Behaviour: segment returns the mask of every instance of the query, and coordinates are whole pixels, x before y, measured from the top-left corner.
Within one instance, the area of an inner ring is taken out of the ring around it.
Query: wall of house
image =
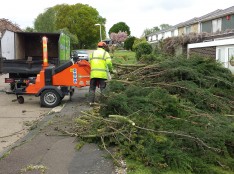
[[[166,33],[165,31],[164,38],[165,39],[169,37],[171,37],[171,31],[167,31]]]
[[[15,54],[14,39],[14,33],[11,31],[6,30],[1,40],[1,47],[2,53],[2,57],[5,57],[7,59],[13,59],[15,58]]]
[[[189,49],[189,55],[195,54],[207,57],[209,57],[213,58],[215,61],[216,57],[216,46],[210,46],[212,47],[207,47],[193,48]]]
[[[227,20],[226,16],[222,17],[222,24],[221,28],[223,32],[224,31],[228,29],[234,29],[234,15],[231,15],[230,20]],[[203,22],[202,23],[202,27],[201,32],[213,33],[212,32],[212,20],[209,21]]]
[[[155,35],[152,36],[152,41],[156,41],[157,40],[157,36]]]
[[[191,32],[196,33],[198,33],[198,23],[194,24],[191,26]]]
[[[174,36],[178,36],[179,34],[179,33],[178,29],[176,29],[172,32],[174,32]]]
[[[178,36],[180,36],[184,34],[184,27],[180,27],[182,28],[178,28]]]
[[[152,40],[152,36],[148,36],[147,39],[148,42],[151,42]]]
[[[188,48],[187,46],[188,52],[188,56],[194,53],[199,54],[204,56],[208,56],[213,58],[223,64],[223,66],[229,69],[234,75],[234,66],[231,65],[229,61],[231,56],[234,56],[234,38],[227,38],[229,39],[216,40],[208,42],[204,42],[198,43],[188,44]]]
[[[228,29],[234,29],[234,15],[229,15],[231,16],[229,20],[227,20],[226,16],[222,18],[222,31],[224,31]]]
[[[158,40],[161,40],[163,38],[163,34],[161,33],[159,34],[158,35]]]
[[[205,21],[207,22],[202,22],[201,26],[202,25],[201,33],[202,32],[204,32],[211,33],[212,29],[212,21]]]

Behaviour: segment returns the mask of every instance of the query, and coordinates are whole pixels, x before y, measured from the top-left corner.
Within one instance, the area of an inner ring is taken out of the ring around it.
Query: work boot
[[[88,100],[90,103],[94,103],[95,99],[95,91],[91,90],[89,91]]]

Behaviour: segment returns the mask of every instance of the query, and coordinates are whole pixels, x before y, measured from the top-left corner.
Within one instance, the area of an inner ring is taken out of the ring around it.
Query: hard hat
[[[99,42],[98,45],[98,47],[106,47],[108,45],[104,42]]]

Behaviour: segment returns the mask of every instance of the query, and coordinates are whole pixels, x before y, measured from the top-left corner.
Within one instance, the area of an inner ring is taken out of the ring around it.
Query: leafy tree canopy
[[[76,4],[72,5],[65,4],[57,5],[48,9],[43,13],[42,13],[35,19],[34,26],[37,31],[44,32],[57,32],[65,29],[67,33],[71,33],[70,37],[72,36],[71,40],[74,47],[81,48],[90,48],[98,42],[99,38],[99,27],[95,26],[96,22],[104,25],[106,21],[106,19],[100,16],[97,10],[88,5],[81,4],[80,2]],[[105,38],[105,27],[102,27],[102,33]],[[76,42],[79,40],[78,45]]]
[[[36,31],[41,32],[55,32],[57,30],[55,26],[56,14],[56,12],[55,8],[48,8],[45,12],[38,15],[34,22],[34,27]]]
[[[119,22],[115,24],[110,28],[108,34],[109,32],[109,36],[111,33],[117,33],[120,32],[118,31],[127,32],[128,36],[129,35],[131,34],[129,26],[124,22]]]
[[[161,30],[164,30],[172,26],[168,24],[161,24],[160,27]]]
[[[160,31],[160,28],[156,26],[157,27],[150,28],[146,28],[143,32],[142,37],[144,37],[150,34],[155,32]]]
[[[142,37],[144,37],[152,33],[160,31],[160,30],[164,30],[172,26],[168,24],[162,24],[158,27],[159,26],[156,26],[152,28],[146,28],[143,32]]]
[[[31,27],[27,27],[23,30],[26,32],[34,32],[35,30],[35,29]]]
[[[111,40],[115,43],[119,43],[120,44],[126,40],[128,36],[127,37],[127,32],[123,32],[119,31],[118,33],[111,33],[110,36]]]

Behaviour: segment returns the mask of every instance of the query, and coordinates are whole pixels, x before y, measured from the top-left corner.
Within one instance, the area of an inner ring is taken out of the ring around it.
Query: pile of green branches
[[[181,58],[168,59],[160,63],[156,64],[141,66],[129,66],[128,70],[126,66],[121,70],[116,71],[121,72],[116,80],[112,80],[109,84],[109,89],[102,99],[102,103],[96,112],[87,112],[82,116],[76,119],[76,126],[73,131],[76,136],[84,140],[99,141],[107,151],[107,146],[118,146],[120,156],[139,161],[147,166],[151,167],[152,173],[165,173],[169,172],[180,173],[234,173],[234,79],[233,75],[219,64],[212,60],[198,57],[194,57],[189,59]],[[114,156],[110,153],[117,162],[119,156]]]

